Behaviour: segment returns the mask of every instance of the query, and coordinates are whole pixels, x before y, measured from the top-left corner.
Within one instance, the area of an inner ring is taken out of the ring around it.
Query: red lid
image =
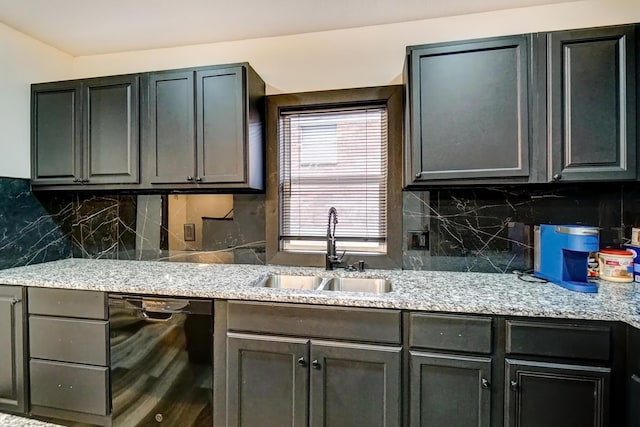
[[[605,254],[619,256],[633,256],[634,254],[630,251],[622,249],[602,249],[601,248],[600,253]]]

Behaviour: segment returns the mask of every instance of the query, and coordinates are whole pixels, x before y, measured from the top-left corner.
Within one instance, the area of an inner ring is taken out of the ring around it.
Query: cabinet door
[[[32,85],[31,138],[32,180],[33,185],[72,184],[77,182],[82,178],[81,127],[81,83],[77,81],[60,82]]]
[[[628,366],[627,373],[628,389],[626,405],[627,405],[627,427],[640,427],[640,405],[637,403],[640,402],[640,329],[629,326],[628,331],[629,335],[627,360]]]
[[[307,425],[308,400],[308,340],[304,339],[228,333],[227,345],[227,426],[261,427],[280,426],[303,427]]]
[[[551,140],[549,150],[551,157],[551,167],[548,179],[567,181],[636,179],[636,106],[635,83],[636,51],[633,25],[607,28],[564,31],[549,34],[547,39],[548,69],[548,123]]]
[[[339,426],[400,427],[401,407],[401,348],[359,344],[312,341],[311,350],[310,427]]]
[[[148,140],[147,144],[151,158],[149,162],[151,183],[187,183],[194,182],[196,166],[195,161],[196,152],[195,127],[194,75],[193,71],[179,71],[173,72],[152,73],[149,78],[149,104],[147,136]]]
[[[608,419],[610,372],[608,368],[513,360],[507,359],[505,376],[508,388],[505,392],[505,427],[605,427],[609,425]]]
[[[410,53],[410,103],[412,174],[406,182],[418,183],[422,181],[454,179],[484,178],[525,177],[529,175],[529,100],[528,89],[529,37],[524,35],[456,44],[436,45],[414,49]]]
[[[0,410],[21,413],[25,412],[26,391],[25,382],[23,328],[24,324],[23,305],[23,288],[16,286],[0,286]]]
[[[200,71],[196,72],[197,88],[197,150],[198,170],[197,181],[204,183],[228,183],[245,181],[245,114],[246,108],[244,87],[245,73],[242,67]]]
[[[84,181],[92,184],[131,183],[138,183],[139,123],[139,76],[119,76],[87,80],[83,83],[84,167]]]
[[[476,357],[428,353],[410,352],[410,418],[412,427],[426,426],[431,427],[490,427],[491,392],[490,388],[491,372],[491,359],[487,357]]]

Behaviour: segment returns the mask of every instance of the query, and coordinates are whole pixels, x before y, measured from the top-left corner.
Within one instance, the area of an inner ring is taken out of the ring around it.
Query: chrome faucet
[[[337,255],[336,246],[335,229],[338,222],[337,213],[335,207],[330,207],[328,215],[327,240],[326,265],[326,270],[333,270],[334,265],[339,264],[342,262],[343,257],[338,257]]]

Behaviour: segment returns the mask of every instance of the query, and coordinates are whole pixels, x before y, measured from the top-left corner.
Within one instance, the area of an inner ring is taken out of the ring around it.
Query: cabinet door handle
[[[89,181],[89,179],[83,179],[79,181],[82,183],[88,183]]]
[[[561,180],[562,179],[562,175],[558,173],[557,173],[552,176],[552,181],[556,182]]]
[[[74,177],[73,182],[76,183],[80,182],[80,179],[76,177]]]
[[[187,176],[187,181],[191,181],[190,182],[194,180],[195,179],[191,176]]]
[[[415,174],[415,179],[420,179],[422,174],[423,173],[419,172]]]
[[[297,359],[297,364],[302,367],[305,367],[307,364],[305,359],[303,358],[305,357],[301,357]]]
[[[313,360],[311,365],[312,365],[313,368],[317,370],[321,369],[321,365],[318,360]]]
[[[202,177],[198,176],[197,178],[196,176],[196,181],[199,182],[203,181],[202,180]]]
[[[510,387],[512,391],[517,392],[519,390],[519,386],[517,382],[518,381],[512,380],[510,382]]]
[[[486,378],[482,378],[481,381],[481,385],[483,389],[489,389],[490,387],[490,383]]]
[[[631,377],[632,381],[637,382],[635,383],[640,383],[640,376],[636,375],[638,374],[633,374]]]

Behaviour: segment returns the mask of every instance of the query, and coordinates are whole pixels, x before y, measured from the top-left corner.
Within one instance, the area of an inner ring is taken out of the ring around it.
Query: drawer
[[[411,313],[409,317],[409,345],[413,347],[460,352],[468,352],[490,354],[492,350],[492,318],[461,315],[429,314]]]
[[[108,312],[106,297],[105,293],[93,291],[75,290],[44,288],[36,288],[32,287],[28,289],[28,313],[33,314],[73,317],[106,320]]]
[[[105,415],[109,413],[109,371],[107,367],[99,367],[57,362],[42,361],[33,359],[30,363],[30,392],[32,405],[99,415]]]
[[[611,355],[611,328],[604,326],[595,326],[567,323],[544,323],[524,321],[506,320],[506,353],[538,356],[557,357],[574,359],[609,360]]]
[[[72,319],[31,315],[29,319],[29,331],[30,357],[35,358],[78,363],[108,366],[108,321]]]
[[[401,314],[400,310],[369,309],[288,304],[228,302],[228,330],[318,338],[400,344],[402,339],[401,330]]]

